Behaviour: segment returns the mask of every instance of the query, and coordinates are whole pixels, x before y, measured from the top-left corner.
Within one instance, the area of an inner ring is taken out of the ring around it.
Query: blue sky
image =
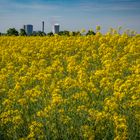
[[[136,31],[140,34],[140,0],[0,0],[0,32],[6,32],[7,28],[12,27],[10,28],[14,27],[18,29],[22,28],[23,24],[33,24],[34,26],[34,30],[41,30],[41,22],[45,20],[45,32],[50,32],[52,29],[52,25],[55,23],[59,23],[61,28],[61,30],[79,30],[83,29],[83,28],[87,30],[90,29],[95,29],[96,26],[99,25],[102,27],[102,32],[106,32],[110,27],[116,28],[120,26],[124,29],[131,29]]]

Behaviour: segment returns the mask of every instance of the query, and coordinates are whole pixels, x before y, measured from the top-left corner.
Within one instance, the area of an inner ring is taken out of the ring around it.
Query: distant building
[[[30,24],[26,25],[23,26],[25,31],[27,35],[31,35],[33,32],[33,25],[28,25]]]
[[[53,28],[53,32],[54,34],[58,34],[60,29],[60,25],[58,24],[54,24]]]

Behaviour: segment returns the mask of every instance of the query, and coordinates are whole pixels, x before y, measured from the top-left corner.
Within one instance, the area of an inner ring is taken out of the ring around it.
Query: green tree
[[[73,31],[72,34],[74,36],[81,36],[82,35],[80,31]]]
[[[7,31],[7,35],[10,36],[18,36],[19,35],[18,31],[14,28],[9,28]]]
[[[85,34],[88,35],[95,35],[95,32],[91,30],[87,30],[89,31]]]
[[[32,35],[33,36],[46,36],[46,33],[45,33],[41,31],[34,31]]]
[[[69,36],[69,31],[63,30],[65,31],[60,31],[58,34],[58,35],[63,36]]]
[[[54,36],[53,32],[49,32],[48,34],[47,32],[47,36]]]
[[[43,31],[38,31],[37,34],[37,36],[46,36],[46,33],[42,32]]]
[[[20,29],[20,31],[19,35],[22,36],[26,36],[27,35],[24,29]]]

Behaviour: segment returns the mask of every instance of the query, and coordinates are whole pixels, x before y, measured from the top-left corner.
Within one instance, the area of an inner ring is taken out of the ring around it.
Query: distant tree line
[[[19,33],[15,28],[9,28],[6,33],[7,34],[4,34],[0,33],[0,37],[1,35],[14,36],[27,36],[27,35],[24,29],[20,29]],[[60,31],[58,34],[58,35],[63,36],[80,36],[83,34],[79,31],[75,31],[69,32],[71,31],[63,30],[65,31]],[[41,31],[35,31],[30,35],[33,36],[54,36],[53,32],[51,32],[47,33],[47,34]],[[95,32],[91,30],[90,30],[84,35],[95,35]]]

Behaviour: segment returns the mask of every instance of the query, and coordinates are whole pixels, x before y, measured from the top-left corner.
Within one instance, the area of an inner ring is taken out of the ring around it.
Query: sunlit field
[[[130,36],[124,34],[120,35],[116,33],[114,34],[108,33],[104,35],[98,32],[96,35],[82,36],[60,36],[56,35],[51,37],[8,37],[4,36],[0,37],[0,140],[84,140],[140,140],[140,35]]]

